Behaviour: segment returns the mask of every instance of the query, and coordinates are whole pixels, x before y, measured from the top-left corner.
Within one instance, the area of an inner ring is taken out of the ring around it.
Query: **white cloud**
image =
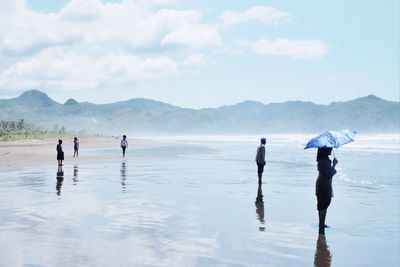
[[[146,7],[153,7],[164,6],[168,6],[177,4],[177,0],[122,0],[125,2],[133,2],[138,5]]]
[[[181,45],[198,48],[212,46],[221,46],[222,43],[220,35],[217,29],[210,25],[201,22],[202,16],[200,12],[191,10],[185,11],[180,11],[169,9],[164,9],[157,12],[155,16],[155,23],[158,25],[164,25],[168,28],[169,32],[162,38],[161,43],[163,45]]]
[[[68,20],[92,20],[97,19],[99,18],[101,14],[102,4],[97,0],[75,0],[71,1],[59,12],[59,16],[63,19]]]
[[[295,59],[318,59],[323,57],[328,53],[328,49],[327,45],[320,40],[295,40],[287,39],[286,38],[273,40],[263,39],[253,42],[241,41],[240,44],[247,46],[252,48],[256,53],[264,55],[281,56],[287,56],[291,57]]]
[[[197,24],[201,23],[202,15],[200,12],[193,10],[185,10],[181,11],[173,9],[159,9],[154,15],[154,19],[158,24],[163,25],[169,28],[179,28],[183,27],[187,24]]]
[[[258,21],[267,24],[272,24],[274,25],[286,23],[290,18],[289,14],[268,6],[254,6],[244,11],[233,11],[229,10],[222,12],[218,18],[225,26],[229,26],[237,24],[244,23],[251,21]]]
[[[48,47],[56,45],[65,45],[66,43],[70,43],[79,38],[78,31],[66,25],[60,24],[59,20],[55,14],[44,14],[35,12],[27,8],[24,1],[9,1],[10,3],[5,5],[8,12],[0,12],[0,54],[9,55],[32,53],[45,47]]]
[[[77,89],[90,89],[98,87],[103,84],[107,84],[111,83],[116,84],[127,83],[139,80],[157,79],[179,71],[179,63],[168,57],[164,56],[145,58],[140,56],[128,55],[119,55],[111,54],[102,56],[98,58],[91,58],[87,54],[77,51],[70,51],[64,48],[51,48],[27,59],[19,61],[5,71],[0,76],[0,87],[18,90],[37,87],[42,88]]]
[[[176,3],[169,0],[138,1],[127,0],[117,3],[104,3],[99,0],[72,0],[57,13],[42,13],[29,9],[24,0],[5,1],[0,0],[2,7],[0,11],[0,57],[11,59],[0,65],[0,87],[9,90],[21,90],[34,87],[38,88],[83,89],[98,88],[108,84],[132,83],[139,80],[157,79],[179,72],[181,68],[200,63],[201,57],[190,57],[184,62],[178,62],[169,55],[170,51],[182,53],[187,55],[188,51],[199,50],[213,46],[220,47],[222,42],[218,30],[204,20],[201,13],[195,10],[160,9],[156,6]],[[172,45],[183,46],[184,49],[168,48]],[[151,48],[152,53],[141,53]],[[185,51],[186,47],[193,48]]]
[[[166,44],[183,45],[197,48],[211,46],[219,47],[223,45],[218,31],[214,28],[210,26],[206,25],[191,25],[189,26],[185,26],[181,28],[174,30],[169,33],[161,40],[161,44],[166,45]]]
[[[0,14],[5,14],[16,13],[26,9],[26,2],[23,0],[12,0],[14,1],[6,0],[0,0],[0,6],[1,6],[0,10]]]
[[[207,62],[207,58],[204,56],[200,54],[193,54],[186,58],[182,63],[182,64],[187,66],[192,65],[201,65],[206,63]]]
[[[193,10],[155,9],[151,8],[161,0],[151,1],[145,5],[140,1],[124,1],[120,3],[103,3],[98,0],[72,0],[57,13],[39,13],[27,8],[24,1],[18,0],[10,4],[6,1],[0,0],[4,2],[5,8],[8,12],[0,12],[0,54],[31,54],[48,47],[75,44],[91,46],[102,46],[106,49],[142,49],[150,46],[157,47],[167,44],[174,44],[198,48],[221,45],[221,38],[217,29],[211,25],[203,21],[201,12]]]

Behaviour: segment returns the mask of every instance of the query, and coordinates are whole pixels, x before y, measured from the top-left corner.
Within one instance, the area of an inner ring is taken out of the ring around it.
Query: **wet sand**
[[[316,175],[315,150],[303,150],[304,144],[298,136],[270,137],[267,146],[267,161],[262,186],[258,186],[254,156],[257,144],[257,137],[241,138],[175,138],[157,139],[157,143],[149,139],[131,139],[128,157],[122,160],[118,139],[82,142],[82,162],[68,158],[61,172],[57,168],[55,159],[55,145],[53,141],[43,145],[42,149],[51,156],[49,161],[31,161],[32,165],[0,172],[0,248],[2,259],[0,266],[231,266],[239,267],[272,266],[398,266],[400,262],[399,201],[399,158],[398,139],[360,137],[356,143],[335,152],[339,160],[338,172],[333,181],[334,197],[328,211],[326,237],[318,236],[318,222],[314,189]],[[90,157],[104,156],[104,162],[84,163],[84,157]]]

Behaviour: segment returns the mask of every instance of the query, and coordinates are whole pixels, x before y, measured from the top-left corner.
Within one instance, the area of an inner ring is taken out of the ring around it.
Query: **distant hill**
[[[234,105],[224,106],[217,108],[193,109],[184,108],[148,99],[132,99],[109,104],[96,104],[85,102],[79,102],[71,98],[63,104],[58,103],[50,98],[43,92],[36,90],[31,90],[25,92],[16,98],[0,100],[0,120],[16,120],[22,118],[31,123],[47,128],[52,128],[56,125],[65,127],[72,130],[86,130],[91,132],[114,133],[118,134],[122,132],[142,134],[149,133],[172,133],[187,134],[191,133],[234,134],[269,133],[306,133],[317,132],[325,130],[350,128],[360,132],[400,132],[400,102],[388,101],[372,95],[345,102],[334,102],[328,105],[318,105],[311,102],[293,101],[278,103],[265,104],[253,101],[245,101]]]

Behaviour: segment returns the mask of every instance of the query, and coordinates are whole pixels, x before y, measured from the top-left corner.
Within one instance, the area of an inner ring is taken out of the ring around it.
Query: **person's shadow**
[[[260,182],[258,185],[256,201],[255,202],[257,217],[261,224],[259,227],[259,231],[265,231],[265,227],[264,210],[264,204],[262,190],[262,185]]]
[[[319,235],[318,237],[314,259],[314,267],[329,267],[331,266],[332,258],[331,251],[330,253],[329,247],[326,242],[326,238],[325,235]]]
[[[73,174],[73,185],[76,185],[79,180],[78,177],[79,170],[78,169],[78,165],[74,165]]]
[[[60,165],[59,164],[56,176],[57,183],[56,184],[56,192],[58,196],[61,196],[61,190],[62,184],[64,177],[64,173],[62,169],[62,166]]]
[[[127,170],[126,163],[124,162],[122,162],[120,170],[121,181],[122,189],[123,193],[126,193],[126,184]]]

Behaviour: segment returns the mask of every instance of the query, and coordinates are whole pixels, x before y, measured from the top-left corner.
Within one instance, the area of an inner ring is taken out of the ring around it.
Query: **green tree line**
[[[3,141],[20,139],[27,138],[38,138],[57,135],[57,136],[64,135],[67,133],[65,126],[60,128],[56,125],[55,125],[53,130],[49,130],[37,127],[33,125],[28,123],[24,119],[20,119],[16,121],[12,121],[0,120],[0,140]]]

